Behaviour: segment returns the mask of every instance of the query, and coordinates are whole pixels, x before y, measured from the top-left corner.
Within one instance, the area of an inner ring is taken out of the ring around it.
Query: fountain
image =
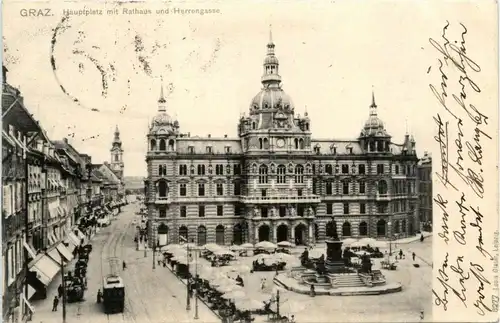
[[[369,256],[362,257],[361,261],[361,265],[358,269],[350,266],[350,261],[344,259],[347,255],[343,256],[342,243],[335,232],[332,238],[326,241],[326,261],[323,254],[319,259],[309,259],[309,252],[306,248],[300,257],[302,266],[294,269],[289,273],[288,277],[279,276],[274,279],[276,283],[281,285],[288,289],[301,293],[324,295],[372,295],[402,291],[400,283],[387,284],[384,275],[378,270],[371,271],[372,264]]]

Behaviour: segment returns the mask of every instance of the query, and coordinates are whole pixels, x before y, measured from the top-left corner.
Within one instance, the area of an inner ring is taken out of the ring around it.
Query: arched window
[[[304,140],[303,139],[299,139],[299,149],[304,149],[305,148],[304,145]]]
[[[203,226],[199,226],[197,230],[197,242],[199,246],[205,245],[207,243],[206,240],[206,228]]]
[[[167,174],[167,169],[166,165],[159,165],[159,176],[166,176]]]
[[[264,150],[265,149],[269,149],[269,143],[268,138],[264,138],[263,143]]]
[[[368,235],[368,226],[366,222],[362,221],[359,225],[359,234],[360,236],[364,236]]]
[[[303,183],[304,181],[304,175],[303,177],[304,171],[304,167],[301,165],[296,165],[295,170],[295,183]]]
[[[252,122],[252,129],[255,130],[256,128],[256,123],[254,122]]]
[[[205,175],[205,165],[198,165],[198,175]]]
[[[216,228],[216,244],[220,245],[224,245],[225,243],[225,239],[224,237],[225,233],[225,229],[223,225],[218,225]]]
[[[277,168],[277,183],[286,183],[286,167],[283,165],[279,165]]]
[[[331,164],[327,164],[325,167],[325,171],[328,175],[332,175],[333,173],[333,168]]]
[[[261,165],[259,168],[259,183],[263,184],[268,183],[268,167],[265,165]]]
[[[170,139],[168,143],[169,152],[170,151],[174,151],[174,145],[175,143],[173,139]]]
[[[259,138],[259,149],[263,149],[263,142],[262,138]]]
[[[377,236],[385,236],[386,234],[386,226],[387,224],[385,220],[382,219],[377,222]]]
[[[162,180],[161,179],[158,183],[158,189],[159,197],[166,197],[168,192],[168,187],[166,181]]]
[[[159,150],[161,151],[165,151],[166,149],[166,143],[164,139],[160,139],[159,144]]]
[[[345,221],[342,227],[342,235],[345,236],[351,236],[351,225],[350,223],[346,221],[346,223]]]
[[[151,139],[150,144],[150,150],[154,151],[155,149],[156,151],[156,141],[155,139]]]
[[[295,149],[299,149],[299,142],[297,138],[294,139],[295,145]]]
[[[381,195],[387,194],[387,192],[388,190],[386,181],[382,180],[381,179],[378,183],[378,193]]]

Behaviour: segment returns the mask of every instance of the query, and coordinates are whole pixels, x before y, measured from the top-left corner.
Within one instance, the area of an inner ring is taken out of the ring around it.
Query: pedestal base
[[[345,269],[345,265],[343,261],[332,261],[326,260],[325,263],[325,269],[326,269],[328,273],[334,273],[343,272]]]

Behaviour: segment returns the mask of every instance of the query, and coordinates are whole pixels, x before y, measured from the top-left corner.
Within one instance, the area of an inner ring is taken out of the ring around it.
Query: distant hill
[[[125,185],[125,189],[143,189],[144,187],[144,177],[140,176],[125,176],[124,179]]]

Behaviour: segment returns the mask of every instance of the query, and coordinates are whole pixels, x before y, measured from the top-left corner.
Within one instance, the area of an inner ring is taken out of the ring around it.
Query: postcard
[[[2,253],[3,319],[7,322],[301,322],[490,322],[498,319],[498,10],[496,1],[208,1],[7,1],[3,1],[2,111]]]

